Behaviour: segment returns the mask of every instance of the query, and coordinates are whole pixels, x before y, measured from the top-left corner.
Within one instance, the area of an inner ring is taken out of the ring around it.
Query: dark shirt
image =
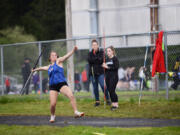
[[[103,63],[104,54],[103,50],[100,50],[100,49],[94,54],[92,49],[91,53],[90,51],[88,55],[89,71],[89,74],[90,76],[93,75],[97,76],[103,74],[104,72],[102,65]]]
[[[114,76],[118,77],[118,73],[119,63],[118,59],[115,55],[113,58],[108,58],[106,59],[106,63],[109,68],[107,69],[106,70],[106,76]]]
[[[22,74],[24,79],[27,79],[31,72],[31,68],[29,63],[24,63],[22,66]]]

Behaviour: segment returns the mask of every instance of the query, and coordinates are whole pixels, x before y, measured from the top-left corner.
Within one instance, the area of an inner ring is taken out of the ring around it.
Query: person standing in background
[[[83,85],[85,90],[88,92],[89,92],[89,83],[88,74],[86,68],[81,72],[83,73],[81,73]]]
[[[7,95],[10,91],[10,81],[8,77],[7,77],[5,81],[6,89],[6,90]]]
[[[103,50],[100,50],[99,47],[98,42],[96,40],[92,40],[92,50],[93,51],[89,52],[88,56],[89,70],[89,77],[91,82],[92,80],[93,87],[95,98],[95,103],[94,105],[95,107],[100,105],[99,93],[99,89],[98,85],[99,83],[101,87],[103,92],[105,91],[106,102],[109,106],[111,104],[109,100],[108,90],[106,89],[104,90],[105,87],[103,86],[105,85],[104,82],[104,70],[102,66],[103,62],[103,58],[104,54]]]
[[[79,92],[81,89],[80,78],[80,74],[76,69],[74,77],[75,83],[75,90],[77,90]]]
[[[105,68],[106,81],[107,88],[109,92],[112,103],[111,111],[112,110],[114,110],[118,108],[118,97],[115,91],[116,89],[116,88],[118,81],[118,73],[119,63],[118,59],[115,55],[115,50],[113,46],[111,46],[107,48],[107,52],[108,58],[106,59],[106,63],[103,63],[103,68]]]
[[[42,83],[42,89],[43,93],[47,93],[48,91],[47,85],[48,83],[48,78],[43,78]]]
[[[123,67],[120,67],[118,70],[118,75],[119,81],[125,81],[125,69],[124,71]]]
[[[178,86],[179,84],[180,86],[180,56],[177,56],[176,59],[175,64],[173,66],[173,70],[171,71],[175,72],[173,74],[173,80],[174,82],[171,86],[172,89],[177,90]]]
[[[139,88],[141,89],[141,85],[142,85],[142,89],[146,88],[147,90],[148,88],[146,82],[146,73],[147,69],[142,66],[141,68],[140,66],[139,72],[140,84]]]
[[[34,72],[32,80],[33,80],[34,87],[35,93],[37,93],[39,86],[39,76],[37,72]]]
[[[22,73],[23,81],[23,88],[31,72],[31,69],[30,62],[29,58],[25,58],[24,61],[24,62],[21,69]],[[25,89],[25,94],[28,95],[29,93],[29,91],[30,81],[29,81],[26,86]]]

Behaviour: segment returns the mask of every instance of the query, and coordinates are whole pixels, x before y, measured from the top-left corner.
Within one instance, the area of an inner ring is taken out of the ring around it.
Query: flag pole
[[[139,107],[141,103],[142,91],[144,80],[142,78],[140,87],[139,100]],[[148,44],[146,47],[145,57],[144,60],[143,73],[144,75],[144,69],[146,68],[146,64],[148,51]]]
[[[103,42],[104,52],[103,56],[104,54],[103,59],[104,64],[106,61],[105,54],[106,52],[105,47],[106,49],[105,35],[105,29],[103,26]],[[105,83],[106,79],[105,72],[105,67],[104,69],[104,108],[106,108],[106,81]]]

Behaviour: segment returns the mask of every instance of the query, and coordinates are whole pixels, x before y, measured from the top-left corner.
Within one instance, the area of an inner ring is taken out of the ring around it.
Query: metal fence
[[[42,49],[45,48],[45,51],[39,61],[39,66],[45,65],[49,65],[48,59],[50,51],[55,50],[61,57],[68,51],[66,46],[69,42],[73,45],[78,45],[80,49],[74,54],[74,72],[73,78],[75,78],[75,84],[74,88],[76,91],[85,90],[89,90],[90,81],[83,81],[82,75],[88,68],[87,57],[88,53],[91,48],[91,39],[97,39],[101,48],[103,48],[103,44],[107,46],[113,45],[116,49],[116,53],[120,63],[119,76],[119,82],[117,88],[119,90],[138,90],[140,84],[139,77],[139,73],[141,68],[144,64],[144,59],[146,48],[148,48],[148,52],[146,66],[146,82],[145,89],[162,90],[166,90],[167,92],[166,96],[168,99],[168,91],[173,83],[173,78],[168,76],[168,74],[161,74],[157,75],[155,80],[156,85],[151,77],[152,53],[152,49],[155,44],[155,37],[159,32],[152,32],[150,33],[131,34],[125,35],[114,35],[102,37],[103,36],[96,37],[96,36],[77,38],[46,41],[42,41],[25,43],[8,44],[4,45],[0,45],[1,51],[1,79],[0,92],[3,96],[6,92],[6,84],[9,79],[10,83],[10,94],[18,93],[18,91],[22,88],[23,84],[23,77],[22,72],[24,64],[24,59],[27,58],[30,60],[31,69]],[[164,31],[164,45],[165,49],[164,51],[167,71],[171,71],[174,64],[177,56],[180,56],[180,31]],[[34,74],[31,81],[30,88],[30,92],[36,92],[43,93],[47,92],[48,88],[48,76],[46,72],[39,72],[38,74]],[[73,67],[67,67],[67,63],[64,64],[66,74],[68,69]],[[154,88],[155,84],[157,88]],[[37,89],[37,91],[34,90]]]

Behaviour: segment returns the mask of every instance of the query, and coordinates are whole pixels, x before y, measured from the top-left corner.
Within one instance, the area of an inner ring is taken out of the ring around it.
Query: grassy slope
[[[102,128],[98,128],[83,126],[70,126],[62,128],[62,127],[43,126],[14,126],[0,125],[0,131],[1,129],[0,135],[98,135],[95,133],[100,133],[106,135],[179,135],[180,133],[180,128],[178,127],[172,127],[154,128],[149,127],[147,128],[112,128],[106,127]]]
[[[100,107],[96,108],[93,107],[93,103],[94,103],[93,99],[89,98],[92,95],[89,93],[80,93],[76,94],[79,110],[86,112],[86,116],[90,116],[111,117],[129,117],[152,118],[180,118],[180,92],[178,91],[171,91],[170,94],[171,99],[168,101],[164,99],[165,95],[165,92],[161,92],[157,94],[155,94],[151,92],[144,92],[143,95],[141,106],[138,106],[138,92],[119,92],[119,109],[115,111],[110,111],[110,107],[106,105],[106,108],[104,108],[103,103]],[[0,115],[49,115],[49,104],[48,95],[44,95],[41,99],[36,95],[32,95],[28,96],[10,96],[0,97]],[[64,97],[60,95],[59,98],[57,105],[56,115],[63,116],[72,116],[73,114],[71,107],[68,100]]]

